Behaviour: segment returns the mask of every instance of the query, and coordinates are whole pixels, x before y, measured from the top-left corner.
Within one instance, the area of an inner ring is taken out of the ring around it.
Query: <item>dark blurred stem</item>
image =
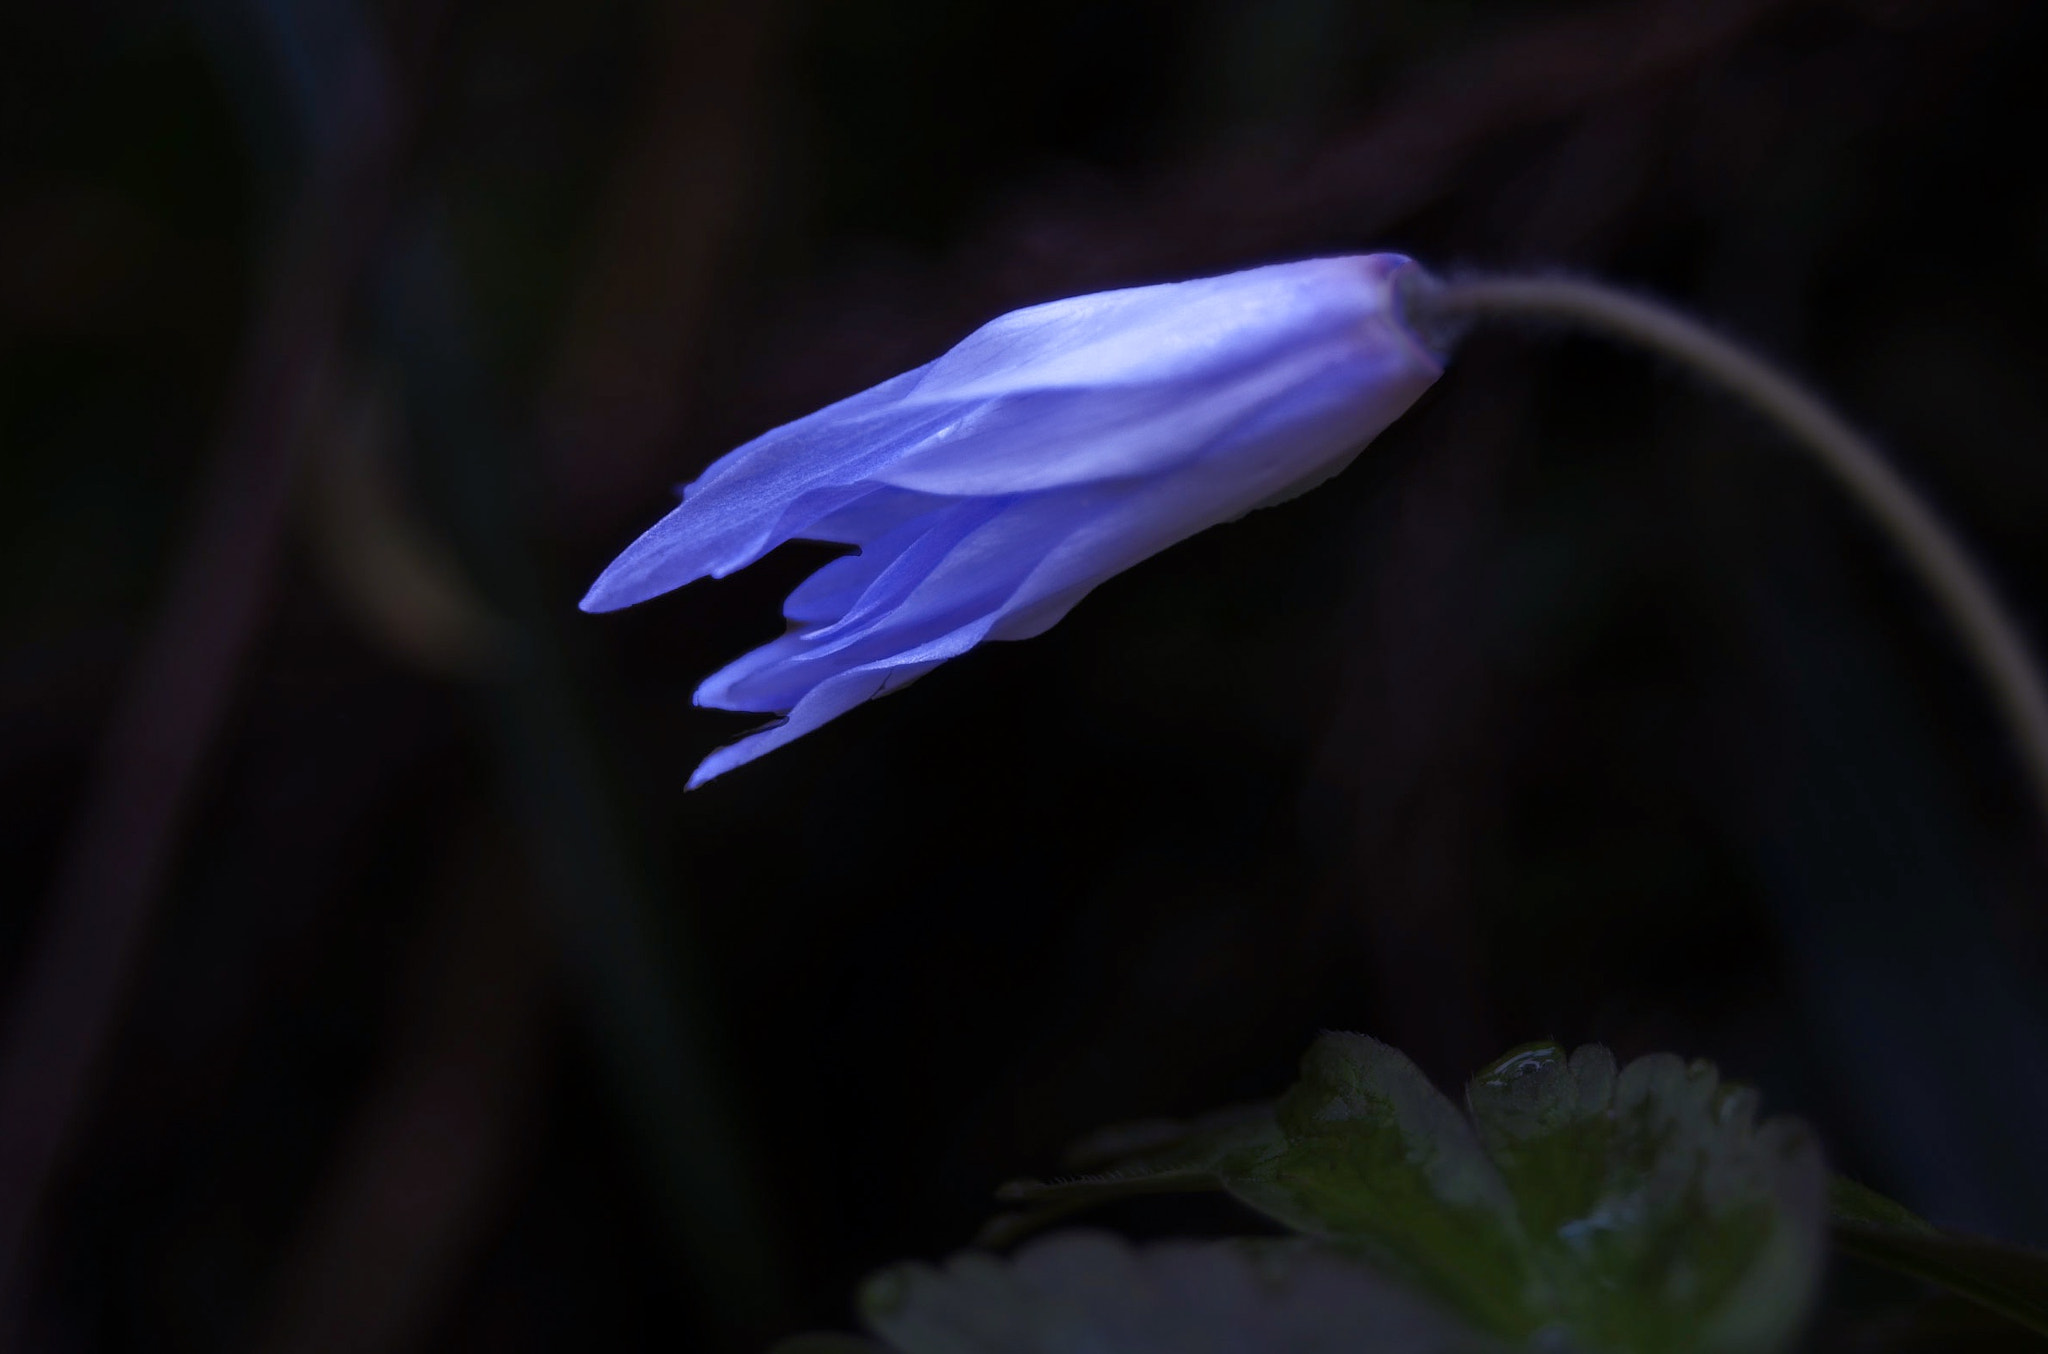
[[[392,113],[383,99],[361,92],[349,135],[314,173],[287,222],[262,291],[227,405],[228,410],[168,594],[129,671],[63,856],[42,926],[8,1010],[0,1062],[0,1344],[15,1339],[32,1231],[67,1143],[77,1132],[168,870],[197,777],[230,703],[237,671],[260,619],[286,521],[301,425],[331,355],[344,300],[382,217],[392,136]]]
[[[515,1197],[525,1160],[536,1145],[553,1028],[553,955],[522,903],[533,888],[521,841],[495,819],[465,824],[426,906],[430,911],[402,996],[384,1065],[334,1146],[324,1177],[285,1251],[278,1299],[256,1354],[398,1354],[423,1348]]]
[[[2044,817],[2048,824],[2048,688],[2014,620],[1954,533],[1887,462],[1876,446],[1846,423],[1822,399],[1761,359],[1690,318],[1656,302],[1588,280],[1542,277],[1478,277],[1416,286],[1403,297],[1408,315],[1422,333],[1450,334],[1469,320],[1500,318],[1562,322],[1645,347],[1720,385],[1793,436],[1874,519],[1913,566],[1946,615],[1995,698]]]
[[[522,445],[471,342],[472,324],[438,208],[429,203],[398,230],[380,306],[388,347],[408,389],[407,403],[429,475],[438,481],[451,539],[503,626],[503,659],[487,684],[492,732],[512,805],[521,818],[593,1044],[654,1189],[654,1203],[693,1279],[703,1318],[735,1345],[763,1340],[779,1323],[785,1298],[763,1182],[719,1047],[708,966],[692,946],[687,918],[663,910],[607,776],[553,617],[572,610],[550,590],[528,543],[518,487]]]

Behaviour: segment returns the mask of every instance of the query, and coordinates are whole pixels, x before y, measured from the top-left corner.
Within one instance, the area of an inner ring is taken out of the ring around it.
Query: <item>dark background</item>
[[[7,1340],[59,1351],[755,1348],[780,1332],[848,1322],[850,1285],[874,1265],[964,1246],[1004,1178],[1056,1170],[1062,1146],[1094,1126],[1275,1094],[1318,1028],[1362,1029],[1396,1042],[1448,1087],[1508,1046],[1543,1036],[1705,1056],[1819,1127],[1837,1165],[1946,1223],[2048,1243],[2048,860],[2040,812],[1942,621],[1876,534],[1780,439],[1649,362],[1589,342],[1482,333],[1420,406],[1325,490],[1195,539],[1106,586],[1046,637],[987,649],[687,797],[686,772],[745,720],[689,706],[697,679],[779,629],[778,600],[826,552],[793,545],[742,575],[600,618],[573,609],[583,587],[717,453],[923,359],[1015,304],[1322,252],[1398,248],[1439,266],[1567,266],[1669,295],[1808,374],[1881,439],[1969,537],[2035,635],[2048,633],[2048,10],[2031,0],[1382,0],[439,0],[88,0],[8,6],[0,23],[0,967],[0,1246]],[[1817,1339],[1828,1348],[1904,1348],[1937,1308],[1844,1270]],[[1244,1225],[1224,1213],[1164,1204],[1111,1219],[1137,1230]]]

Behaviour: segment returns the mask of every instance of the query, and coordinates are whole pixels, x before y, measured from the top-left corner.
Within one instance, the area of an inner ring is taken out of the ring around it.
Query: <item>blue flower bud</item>
[[[853,544],[860,552],[825,564],[786,599],[790,631],[709,677],[695,693],[698,705],[786,717],[713,753],[692,775],[691,787],[755,758],[991,639],[1026,639],[1051,627],[1100,582],[1193,533],[1303,492],[1338,472],[1440,375],[1439,359],[1401,320],[1394,287],[1420,271],[1405,257],[1382,253],[1275,265],[1213,278],[1100,293],[1029,307],[993,320],[933,362],[765,434],[721,458],[683,490],[683,502],[607,567],[581,604],[587,612],[621,608],[708,575],[724,577],[793,538]]]

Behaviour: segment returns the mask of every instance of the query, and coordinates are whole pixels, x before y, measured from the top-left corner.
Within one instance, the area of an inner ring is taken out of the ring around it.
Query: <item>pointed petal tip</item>
[[[618,588],[608,582],[608,575],[601,575],[592,585],[577,605],[579,610],[591,614],[601,614],[621,609],[631,604],[634,599],[620,598]]]
[[[685,792],[693,792],[730,771],[755,759],[770,748],[749,746],[764,729],[754,734],[743,737],[712,752],[693,770],[685,784]],[[768,725],[767,729],[776,728],[785,721],[778,720]]]
[[[601,613],[619,610],[651,599],[694,580],[686,576],[673,581],[653,575],[637,549],[629,549],[601,572],[578,604],[579,609],[588,613]]]

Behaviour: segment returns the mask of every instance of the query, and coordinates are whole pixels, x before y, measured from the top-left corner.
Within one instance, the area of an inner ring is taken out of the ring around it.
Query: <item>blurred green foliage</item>
[[[1269,1112],[1250,1107],[1191,1124],[1177,1137],[1113,1162],[1100,1174],[1064,1182],[1010,1185],[1004,1194],[1035,1210],[997,1235],[1007,1239],[1076,1206],[1166,1189],[1220,1188],[1290,1230],[1360,1262],[1461,1317],[1470,1329],[1530,1347],[1597,1351],[1599,1354],[1745,1354],[1787,1348],[1815,1300],[1824,1237],[1826,1178],[1817,1145],[1803,1125],[1784,1119],[1755,1123],[1755,1093],[1721,1083],[1714,1068],[1657,1053],[1618,1067],[1611,1051],[1542,1044],[1516,1049],[1473,1078],[1461,1113],[1404,1055],[1380,1041],[1353,1034],[1324,1034],[1303,1059],[1302,1079]],[[863,1304],[871,1323],[894,1340],[898,1330],[927,1331],[914,1308],[921,1300],[956,1308],[976,1292],[1003,1308],[1020,1300],[987,1276],[1001,1274],[991,1260],[949,1270],[946,1284],[930,1270],[871,1282]],[[992,1338],[898,1341],[909,1354],[1057,1347]],[[1355,1330],[1356,1349],[1437,1347]],[[1106,1140],[1172,1136],[1163,1125],[1129,1131],[1084,1147],[1099,1156]],[[1215,1348],[1322,1349],[1275,1332],[1270,1343]],[[1113,1341],[1101,1347],[1131,1353],[1156,1347]]]
[[[1757,1124],[1755,1092],[1721,1082],[1712,1065],[1656,1053],[1620,1066],[1607,1048],[1534,1043],[1507,1054],[1469,1081],[1462,1113],[1396,1049],[1362,1035],[1327,1033],[1304,1056],[1301,1079],[1274,1106],[1244,1106],[1184,1124],[1151,1123],[1106,1130],[1077,1145],[1072,1157],[1107,1169],[1053,1182],[1016,1181],[1000,1192],[1029,1210],[997,1219],[981,1240],[1003,1247],[1071,1211],[1151,1193],[1221,1189],[1301,1238],[1134,1247],[1090,1233],[1066,1233],[1026,1245],[1011,1261],[972,1251],[939,1266],[904,1264],[869,1278],[859,1300],[868,1325],[902,1354],[1183,1354],[1195,1350],[1304,1354],[1316,1351],[1578,1350],[1593,1354],[1761,1354],[1791,1346],[1816,1300],[1830,1212],[1835,1243],[1850,1255],[1939,1284],[2023,1324],[2048,1333],[2048,1256],[1935,1228],[1865,1187],[1825,1175],[1818,1146],[1804,1125],[1784,1117]],[[776,1354],[831,1354],[875,1347],[847,1336],[809,1335],[777,1345]],[[1332,1283],[1344,1257],[1359,1268]]]

